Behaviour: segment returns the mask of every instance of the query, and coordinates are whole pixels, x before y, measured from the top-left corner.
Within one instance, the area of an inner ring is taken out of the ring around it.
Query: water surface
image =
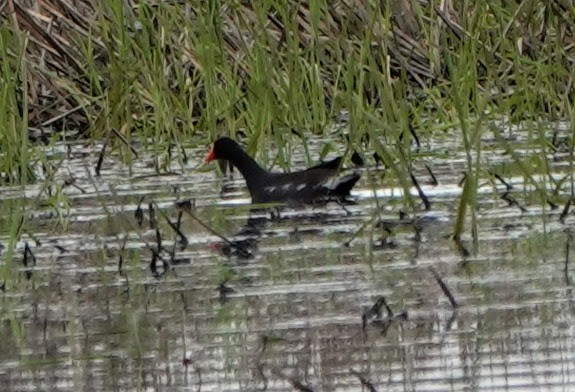
[[[481,390],[564,391],[575,385],[575,334],[570,266],[572,213],[560,220],[564,204],[571,194],[571,165],[568,152],[548,152],[532,146],[529,133],[515,130],[507,135],[516,157],[512,157],[493,137],[485,136],[478,202],[478,250],[475,254],[470,229],[459,246],[451,239],[468,158],[452,136],[414,150],[413,172],[432,205],[426,212],[415,188],[411,189],[415,208],[410,208],[397,181],[369,159],[354,194],[358,204],[345,208],[337,205],[281,211],[279,220],[260,212],[256,235],[246,227],[250,213],[249,196],[238,173],[230,180],[218,175],[215,168],[199,168],[207,146],[186,149],[188,163],[171,163],[158,175],[158,155],[141,151],[130,167],[114,152],[107,154],[99,177],[93,172],[101,148],[60,144],[50,150],[55,175],[39,171],[40,179],[34,186],[2,188],[2,316],[0,348],[0,388],[5,391],[88,390],[296,391],[461,391]],[[230,240],[242,242],[250,257],[229,247],[186,213],[181,216],[180,229],[187,239],[186,248],[165,219],[177,225],[178,213],[174,203],[192,199],[195,203],[194,216]],[[517,170],[517,158],[525,164],[545,158],[550,175],[533,165],[530,179]],[[22,209],[26,228],[14,244],[10,232]],[[308,158],[295,152],[291,156],[293,170],[308,165]],[[534,189],[542,189],[560,203],[555,210]],[[310,155],[313,160],[325,140],[311,140]],[[488,174],[498,172],[512,189]],[[429,166],[439,182],[435,186],[425,166]],[[25,244],[30,248],[24,267]],[[158,232],[163,250],[158,253]]]

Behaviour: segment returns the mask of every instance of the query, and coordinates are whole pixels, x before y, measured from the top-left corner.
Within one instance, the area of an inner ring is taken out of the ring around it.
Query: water
[[[175,162],[167,167],[171,174],[155,175],[155,154],[140,153],[131,169],[112,153],[106,156],[100,177],[93,175],[99,149],[76,144],[51,149],[51,160],[57,169],[53,178],[22,189],[10,187],[2,189],[2,268],[4,280],[0,349],[0,388],[4,391],[89,390],[298,391],[464,391],[487,390],[567,391],[575,382],[572,268],[566,261],[574,215],[560,222],[563,205],[556,209],[541,203],[533,188],[555,189],[543,172],[533,169],[533,181],[527,181],[493,138],[484,137],[483,166],[509,169],[503,180],[514,186],[504,200],[505,186],[483,173],[478,194],[478,253],[473,255],[473,243],[468,229],[460,248],[451,240],[461,189],[458,185],[466,168],[466,154],[450,138],[423,146],[414,162],[414,172],[433,208],[425,212],[414,188],[411,192],[419,212],[400,218],[404,205],[401,188],[370,161],[354,194],[358,204],[344,210],[339,205],[282,211],[278,220],[264,220],[254,240],[253,230],[234,237],[247,223],[250,199],[237,173],[233,182],[217,176],[214,168],[199,168],[206,146],[186,150],[190,160],[184,168]],[[184,249],[163,214],[175,224],[178,218],[175,202],[195,199],[194,216],[232,241],[244,240],[251,257],[225,256],[222,240],[185,213],[180,220],[189,245]],[[9,220],[24,204],[27,222],[9,263]],[[530,144],[529,134],[515,130],[508,141],[522,160],[542,153]],[[547,156],[551,173],[556,180],[570,173],[567,151]],[[149,203],[153,203],[163,249],[152,265],[158,236],[150,223]],[[568,200],[570,179],[558,187],[556,200]],[[307,165],[303,156],[292,154],[294,168]],[[429,165],[440,183],[434,186],[424,164]],[[141,228],[134,215],[140,205],[143,220]],[[314,139],[309,150],[317,151],[323,141]],[[31,252],[23,265],[26,242]],[[73,175],[74,185],[62,186]]]

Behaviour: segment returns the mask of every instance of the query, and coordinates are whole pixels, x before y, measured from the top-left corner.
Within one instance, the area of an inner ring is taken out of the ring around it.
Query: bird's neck
[[[265,178],[270,174],[264,169],[252,158],[248,154],[239,148],[232,161],[231,162],[240,172],[246,181],[248,187],[251,193],[253,188]]]

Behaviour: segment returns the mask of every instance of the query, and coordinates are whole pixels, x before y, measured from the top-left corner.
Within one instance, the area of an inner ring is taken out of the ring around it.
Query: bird
[[[261,167],[257,162],[244,151],[236,141],[227,137],[220,137],[212,145],[205,158],[206,164],[216,160],[226,160],[236,167],[245,179],[253,204],[274,203],[284,203],[289,205],[310,204],[332,201],[343,203],[349,202],[350,192],[360,178],[360,174],[352,173],[338,177],[342,162],[342,156],[301,171],[286,173],[276,173],[270,172]]]

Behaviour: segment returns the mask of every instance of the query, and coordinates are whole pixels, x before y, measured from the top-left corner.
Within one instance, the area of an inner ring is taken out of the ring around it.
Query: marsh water
[[[39,170],[35,185],[2,188],[2,315],[0,347],[0,391],[144,390],[149,391],[474,391],[478,390],[569,391],[575,383],[575,334],[572,284],[575,267],[569,264],[574,216],[563,208],[572,193],[571,160],[566,144],[571,132],[560,123],[547,132],[556,148],[543,151],[530,131],[505,130],[505,148],[488,133],[484,134],[477,202],[477,239],[474,243],[469,213],[460,244],[452,239],[468,159],[463,148],[450,136],[412,148],[412,173],[431,204],[427,211],[414,187],[409,202],[397,180],[367,155],[360,182],[353,192],[357,204],[342,206],[336,204],[278,211],[250,211],[250,199],[238,172],[232,178],[217,173],[216,166],[201,167],[206,145],[185,148],[186,162],[175,148],[171,164],[154,152],[139,151],[130,164],[114,150],[107,151],[99,176],[94,172],[101,146],[88,146],[78,142],[57,144],[49,149],[51,170]],[[293,170],[313,164],[326,141],[337,147],[339,142],[311,138],[307,157],[298,143],[285,150]],[[23,215],[25,223],[16,243],[10,233]],[[556,206],[543,200],[541,191],[550,195]]]

